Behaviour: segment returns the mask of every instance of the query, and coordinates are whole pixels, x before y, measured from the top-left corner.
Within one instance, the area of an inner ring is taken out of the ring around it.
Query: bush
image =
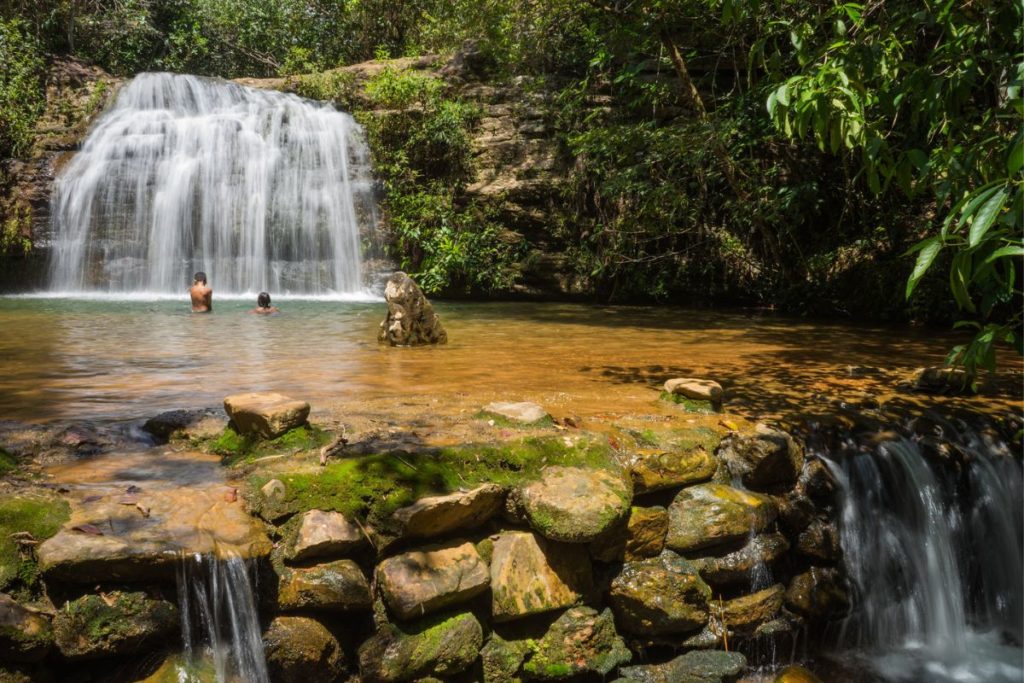
[[[42,78],[44,71],[44,64],[39,45],[19,21],[0,22],[0,64],[4,65],[0,72],[0,158],[17,157],[28,152],[34,142],[34,126],[43,109],[45,103]]]

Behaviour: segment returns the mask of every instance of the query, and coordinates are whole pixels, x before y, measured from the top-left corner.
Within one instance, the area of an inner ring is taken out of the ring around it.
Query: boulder
[[[494,621],[503,622],[530,615],[568,607],[574,604],[590,589],[592,581],[590,560],[582,546],[551,542],[532,533],[524,532],[506,532],[495,537],[491,565],[492,611]]]
[[[506,683],[519,680],[516,676],[527,655],[531,650],[529,640],[506,640],[496,633],[492,632],[491,637],[481,651],[481,655],[484,683]]]
[[[755,490],[764,490],[779,486],[789,486],[796,482],[801,472],[804,461],[803,450],[788,433],[758,423],[753,434],[732,434],[723,440],[719,453],[733,477],[740,477],[744,485]]]
[[[914,390],[930,393],[955,394],[970,393],[974,377],[961,368],[939,367],[928,367],[916,369],[911,379],[912,386]]]
[[[311,618],[295,616],[277,616],[263,634],[263,642],[268,672],[272,680],[278,683],[308,683],[312,681],[322,681],[326,683],[334,683],[345,680],[345,655],[335,636],[319,622]]]
[[[627,464],[634,487],[637,494],[690,485],[708,481],[714,476],[718,465],[717,460],[700,445],[692,449],[672,452],[638,453],[633,455]]]
[[[787,587],[785,595],[785,605],[795,613],[808,618],[829,620],[841,618],[849,612],[850,601],[837,569],[831,568],[811,567],[808,571],[794,576]]]
[[[766,589],[747,595],[725,601],[719,610],[715,610],[716,614],[728,629],[743,634],[750,634],[759,626],[775,619],[782,607],[786,588],[781,584],[776,584]]]
[[[306,423],[311,408],[307,402],[293,399],[278,393],[266,392],[264,393],[246,393],[230,395],[224,399],[224,408],[236,430],[241,434],[255,436],[265,439],[274,439],[294,428],[302,426]]]
[[[619,524],[610,532],[595,541],[591,546],[591,553],[594,558],[604,562],[629,561],[658,556],[664,548],[666,535],[668,530],[668,515],[666,509],[660,506],[648,507],[640,507],[634,506],[625,525]]]
[[[447,334],[433,308],[417,284],[406,273],[399,271],[393,274],[385,286],[385,294],[388,310],[385,320],[381,323],[377,341],[392,346],[411,346],[447,343]]]
[[[49,652],[53,645],[53,635],[49,618],[40,613],[27,609],[7,595],[0,593],[0,661],[13,662],[32,662],[40,660]]]
[[[359,648],[360,673],[363,681],[387,683],[418,680],[429,676],[446,677],[465,671],[476,661],[483,643],[482,627],[474,615],[467,613],[449,617],[435,617],[411,627],[401,627],[391,624],[383,624],[376,633]]]
[[[431,538],[458,531],[466,531],[478,527],[490,519],[502,507],[505,490],[496,484],[485,484],[466,492],[458,492],[447,495],[423,498],[414,503],[395,512],[393,518],[402,528],[402,536],[410,538]]]
[[[796,548],[799,553],[812,560],[828,563],[838,562],[841,557],[841,550],[839,534],[835,524],[827,520],[818,518],[813,520],[807,527],[797,535]]]
[[[544,469],[539,480],[523,486],[517,494],[531,527],[547,538],[561,542],[586,543],[596,539],[629,513],[632,494],[630,485],[617,473],[573,467],[551,466]]]
[[[493,402],[483,407],[482,411],[485,415],[489,415],[515,424],[529,426],[547,422],[551,419],[549,414],[539,404],[528,402]]]
[[[146,420],[142,428],[154,437],[159,442],[165,443],[175,436],[211,437],[220,433],[224,427],[223,418],[214,413],[213,409],[182,409],[164,412]]]
[[[664,664],[644,665],[622,668],[620,672],[622,679],[631,683],[730,683],[737,680],[747,666],[746,658],[741,653],[720,651],[691,651]]]
[[[401,620],[409,620],[470,599],[486,591],[490,582],[489,570],[472,543],[466,542],[456,543],[413,551],[386,559],[378,565],[376,573],[377,584],[388,608]]]
[[[293,543],[288,544],[283,557],[292,562],[303,562],[316,558],[337,558],[358,549],[366,542],[365,536],[360,528],[338,512],[315,510],[310,510],[302,515]]]
[[[612,582],[609,597],[609,602],[621,627],[626,631],[639,635],[652,636],[683,633],[700,629],[708,620],[707,604],[711,597],[711,590],[688,561],[671,551],[664,551],[659,557],[626,563]]]
[[[753,572],[761,568],[769,569],[789,548],[789,544],[783,535],[776,533],[757,535],[739,549],[721,556],[704,557],[692,560],[693,564],[707,583],[716,588],[737,584],[750,585]]]
[[[806,496],[820,506],[826,506],[834,503],[836,493],[838,485],[834,477],[827,467],[820,459],[815,458],[806,460],[804,468],[799,481],[799,486]]]
[[[799,665],[789,665],[777,674],[772,683],[823,683],[821,679],[809,670]]]
[[[765,528],[774,520],[777,513],[775,506],[768,497],[733,488],[725,485],[712,483],[694,486],[681,490],[668,508],[669,526],[666,543],[669,548],[681,552],[689,552],[717,545],[738,541]]]
[[[618,666],[629,662],[633,656],[617,633],[611,611],[607,609],[600,613],[589,607],[574,607],[562,614],[550,627],[533,649],[533,653],[523,666],[523,670],[528,678],[538,680],[560,680],[589,673],[604,677]]]
[[[665,382],[664,391],[669,394],[678,395],[690,399],[700,401],[708,401],[715,404],[721,403],[724,393],[720,384],[711,380],[691,378],[674,378]]]
[[[142,592],[129,592],[114,591],[100,595],[89,594],[67,603],[57,611],[52,625],[56,644],[62,656],[70,660],[83,660],[139,653],[149,649],[163,647],[168,641],[179,635],[178,609],[175,605],[165,600],[153,598]]]
[[[358,564],[350,560],[339,560],[333,562],[317,565],[312,567],[285,569],[279,579],[277,600],[279,608],[283,611],[309,610],[350,611],[371,609],[370,587]]]

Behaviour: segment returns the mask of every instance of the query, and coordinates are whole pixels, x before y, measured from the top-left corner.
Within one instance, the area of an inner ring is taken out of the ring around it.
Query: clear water
[[[190,284],[193,271],[206,271],[214,288],[223,292],[258,292],[315,294],[360,292],[362,285],[360,233],[371,234],[375,223],[374,194],[368,152],[360,129],[351,116],[293,95],[257,90],[220,80],[149,72],[136,77],[121,89],[112,108],[101,117],[76,155],[55,181],[53,190],[50,289],[55,292],[177,293]]]

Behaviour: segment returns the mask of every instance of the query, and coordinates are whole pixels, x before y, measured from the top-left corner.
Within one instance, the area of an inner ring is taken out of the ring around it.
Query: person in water
[[[192,286],[189,291],[191,300],[192,312],[212,312],[212,289],[207,284],[207,278],[205,272],[196,272],[194,275],[194,281]]]
[[[279,313],[279,309],[271,305],[271,299],[269,293],[265,292],[261,292],[257,298],[257,307],[249,312],[256,314],[270,314]]]

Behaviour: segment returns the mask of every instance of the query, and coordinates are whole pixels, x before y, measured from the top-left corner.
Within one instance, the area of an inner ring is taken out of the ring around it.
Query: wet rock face
[[[661,553],[664,548],[666,535],[668,530],[668,515],[666,509],[660,506],[646,507],[633,506],[626,524],[621,523],[590,545],[592,557],[603,562],[629,561],[655,557]]]
[[[491,564],[492,616],[496,622],[510,621],[527,615],[540,613],[571,606],[590,588],[592,581],[590,561],[584,546],[555,543],[528,532],[507,532],[499,535],[494,541]]]
[[[13,662],[35,662],[46,656],[53,646],[53,635],[49,619],[40,614],[30,611],[5,594],[0,594],[0,661]]]
[[[308,402],[297,400],[275,392],[235,394],[224,398],[224,408],[239,434],[254,436],[265,439],[275,439],[289,430],[306,424],[310,409]]]
[[[431,538],[458,531],[470,530],[481,525],[491,518],[503,504],[505,492],[502,487],[492,484],[485,484],[467,492],[458,492],[447,495],[424,498],[395,512],[393,518],[401,527],[403,536],[409,538]]]
[[[792,611],[804,617],[823,619],[840,619],[850,611],[850,601],[839,573],[835,568],[811,567],[809,570],[796,576],[790,581],[785,594],[785,604]]]
[[[432,306],[416,283],[405,272],[397,271],[390,277],[385,288],[385,297],[388,308],[387,316],[380,326],[378,341],[391,346],[411,346],[441,344],[447,343],[447,334]]]
[[[711,651],[693,651],[680,656],[664,664],[624,667],[621,672],[624,681],[631,683],[723,683],[735,681],[746,667],[746,658],[742,654],[735,652]]]
[[[316,558],[329,558],[342,556],[359,548],[365,543],[365,536],[357,525],[353,524],[340,513],[331,511],[309,510],[302,517],[294,541],[286,548],[285,558],[292,562],[303,562]]]
[[[783,585],[777,584],[766,589],[726,601],[722,605],[720,617],[728,629],[741,633],[752,633],[757,627],[772,621],[779,613],[783,604],[785,589]]]
[[[618,666],[630,661],[632,657],[624,642],[616,633],[612,613],[607,609],[600,613],[589,607],[575,607],[562,614],[551,626],[536,646],[532,655],[522,668],[528,678],[535,680],[559,680],[587,673],[605,676]]]
[[[356,563],[350,560],[341,560],[310,567],[285,570],[280,578],[278,590],[278,605],[282,611],[309,610],[349,611],[368,610],[371,606],[370,589],[367,580]]]
[[[362,681],[385,683],[411,681],[431,676],[446,677],[465,671],[476,661],[483,643],[482,627],[473,614],[462,614],[447,618],[439,617],[420,622],[409,628],[400,628],[391,624],[382,625],[377,633],[359,648],[359,662]]]
[[[55,642],[62,655],[71,660],[84,660],[136,653],[165,645],[168,638],[175,638],[179,632],[178,613],[176,606],[164,600],[151,598],[144,593],[114,591],[103,595],[86,595],[68,603],[58,610],[53,623]]]
[[[599,537],[629,513],[632,492],[629,485],[620,475],[604,470],[591,470],[582,468],[553,466],[545,468],[539,480],[525,486],[518,491],[518,497],[531,527],[547,538],[558,541],[574,543],[587,543]]]
[[[609,601],[623,629],[635,634],[650,636],[683,633],[700,629],[708,620],[707,604],[711,597],[711,590],[702,579],[693,565],[671,551],[664,551],[659,557],[625,564],[619,574],[612,582]]]
[[[642,453],[634,455],[627,465],[637,494],[696,484],[710,480],[714,475],[718,466],[717,460],[701,446],[694,449],[680,452]]]
[[[281,616],[274,619],[263,636],[263,640],[268,670],[272,680],[281,683],[308,683],[315,681],[334,683],[344,679],[345,655],[336,638],[319,622],[308,617]]]
[[[719,452],[734,477],[741,477],[744,485],[755,490],[765,490],[780,486],[789,486],[796,482],[803,468],[804,458],[803,450],[789,434],[764,425],[758,424],[754,434],[748,435],[733,434],[724,440]]]
[[[756,536],[739,549],[720,556],[702,557],[691,561],[706,582],[716,588],[724,586],[749,585],[751,574],[758,565],[771,566],[789,550],[789,544],[785,537],[777,533],[769,533]]]
[[[773,503],[767,497],[719,484],[703,484],[684,489],[678,494],[669,507],[669,527],[666,543],[669,548],[681,552],[688,552],[741,540],[766,527],[775,519],[777,511]]]
[[[401,620],[409,620],[470,599],[486,591],[490,582],[489,570],[472,543],[466,542],[410,552],[386,559],[377,568],[377,584],[389,609]]]

